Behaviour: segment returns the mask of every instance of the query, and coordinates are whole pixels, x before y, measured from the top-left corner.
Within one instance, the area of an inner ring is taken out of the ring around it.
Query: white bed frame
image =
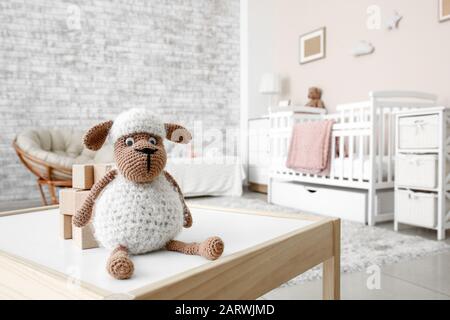
[[[367,223],[372,226],[377,222],[393,220],[393,213],[378,214],[376,208],[376,197],[378,190],[394,189],[395,121],[395,112],[402,110],[431,107],[436,106],[436,96],[428,93],[408,91],[378,91],[369,93],[369,100],[361,102],[341,105],[337,105],[337,113],[325,115],[309,114],[290,112],[279,112],[270,114],[270,127],[271,165],[269,173],[268,192],[268,201],[272,202],[271,194],[272,182],[277,179],[299,182],[367,190],[368,198],[367,215]],[[287,168],[286,162],[293,125],[297,123],[308,121],[318,121],[332,118],[335,122],[332,129],[332,155],[329,175],[325,176],[300,173]],[[351,167],[349,175],[344,176],[344,165],[345,148],[347,152]],[[368,179],[363,178],[364,159],[369,159],[369,169],[371,173]],[[342,170],[336,170],[334,165],[336,152],[338,151]],[[387,158],[387,175],[382,174],[384,170],[377,170]],[[336,146],[336,139],[340,140]],[[362,169],[356,172],[357,167]]]

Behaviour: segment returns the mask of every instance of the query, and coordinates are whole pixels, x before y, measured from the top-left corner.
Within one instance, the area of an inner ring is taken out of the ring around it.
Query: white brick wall
[[[212,126],[223,129],[239,127],[239,0],[79,0],[65,1],[43,0],[0,0],[0,200],[39,198],[34,178],[19,162],[10,144],[17,133],[29,127],[77,127],[85,129],[100,120],[112,118],[122,110],[134,106],[146,106],[166,117],[190,126],[194,120],[203,120],[203,127]]]

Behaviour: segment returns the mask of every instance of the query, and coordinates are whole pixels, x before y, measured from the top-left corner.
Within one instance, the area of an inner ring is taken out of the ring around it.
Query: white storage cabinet
[[[396,114],[396,154],[395,187],[395,213],[394,217],[395,231],[399,230],[401,225],[413,225],[437,230],[437,236],[439,240],[445,239],[446,231],[450,226],[447,213],[449,209],[447,198],[449,175],[447,163],[450,158],[447,146],[449,132],[448,128],[450,121],[447,107],[435,107],[418,110],[401,111]]]

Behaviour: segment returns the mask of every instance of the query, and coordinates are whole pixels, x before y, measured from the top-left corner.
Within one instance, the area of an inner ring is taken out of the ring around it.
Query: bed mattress
[[[239,157],[219,157],[215,158],[199,157],[197,158],[169,158],[165,169],[173,176],[180,186],[185,197],[206,196],[241,196],[243,191],[242,185],[245,178],[245,172]]]

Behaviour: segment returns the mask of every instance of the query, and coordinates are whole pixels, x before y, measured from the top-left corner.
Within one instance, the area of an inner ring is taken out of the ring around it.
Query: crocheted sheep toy
[[[73,224],[79,228],[88,224],[92,216],[96,239],[103,247],[113,250],[107,264],[107,270],[115,279],[126,279],[132,277],[134,266],[128,254],[142,254],[164,248],[168,250],[193,255],[199,255],[211,260],[217,259],[223,252],[224,244],[219,237],[211,237],[201,243],[184,243],[174,239],[184,227],[189,228],[192,224],[191,213],[185,203],[183,195],[177,183],[171,175],[164,170],[167,158],[163,142],[164,137],[176,143],[188,143],[191,139],[190,133],[180,125],[163,123],[151,112],[144,109],[131,109],[117,116],[115,121],[103,122],[90,129],[84,136],[84,143],[88,149],[99,150],[109,135],[114,142],[114,154],[117,170],[111,170],[93,186],[88,197],[73,218]]]

